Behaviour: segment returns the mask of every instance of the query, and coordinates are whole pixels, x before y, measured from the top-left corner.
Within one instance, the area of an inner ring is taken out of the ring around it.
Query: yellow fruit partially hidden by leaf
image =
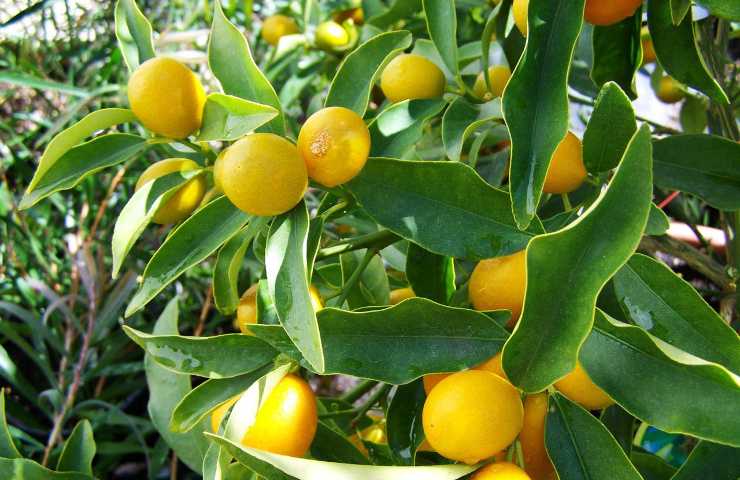
[[[189,216],[199,205],[205,193],[207,185],[203,175],[199,175],[189,180],[158,208],[152,219],[154,223],[165,225],[179,222]],[[172,158],[157,162],[149,166],[142,174],[136,182],[135,191],[139,189],[148,182],[171,173],[188,171],[200,168],[198,164],[192,160],[183,158]]]
[[[436,385],[427,397],[423,409],[422,417],[425,436],[432,448],[442,455],[450,459],[472,464],[493,456],[512,443],[522,428],[523,408],[519,393],[509,382],[490,372],[477,370],[469,370],[453,374]]]
[[[379,444],[387,444],[385,421],[381,421],[377,421],[357,434],[351,435],[348,440],[361,452],[367,457],[370,455],[363,441]]]
[[[511,75],[511,71],[508,66],[502,65],[488,67],[488,77],[491,88],[491,90],[488,89],[482,71],[477,77],[473,87],[473,93],[478,97],[487,101],[502,96],[505,87]]]
[[[509,325],[514,325],[518,320],[523,306],[526,284],[526,274],[525,251],[523,250],[510,255],[482,260],[475,267],[469,281],[469,298],[475,309],[482,311],[497,310],[503,309],[510,310],[512,314]]]
[[[566,136],[559,144],[553,154],[547,173],[543,187],[543,193],[560,194],[571,192],[579,188],[588,175],[583,160],[583,150],[581,141],[572,132],[567,132]]]
[[[512,12],[515,23],[518,29],[526,38],[528,29],[527,21],[528,23],[528,10],[529,0],[514,0],[512,7]]]
[[[179,139],[186,137],[201,127],[203,109],[205,102],[205,92],[197,76],[187,67],[176,60],[166,57],[157,57],[146,61],[137,68],[131,76],[128,83],[128,97],[131,109],[140,122],[149,130],[164,137]]]
[[[249,325],[253,325],[258,322],[257,313],[257,297],[259,284],[255,283],[246,290],[241,297],[237,309],[237,313],[234,322],[234,327],[239,330],[244,334],[252,335],[252,333],[249,329]],[[309,288],[309,292],[310,300],[315,313],[323,308],[323,303],[320,295],[317,289],[312,284]]]
[[[508,379],[502,367],[502,355],[500,351],[499,353],[482,363],[474,367],[473,370],[487,371],[495,374],[508,381]],[[437,373],[435,374],[428,374],[423,377],[423,382],[425,393],[428,395],[434,387],[444,379],[453,374],[447,373]]]
[[[287,16],[278,14],[267,18],[263,23],[261,31],[261,37],[268,43],[273,46],[277,45],[281,37],[298,33],[299,29],[295,21],[291,18]]]
[[[332,187],[345,183],[355,177],[363,168],[367,160],[370,150],[370,133],[362,118],[353,111],[343,107],[328,107],[320,110],[309,117],[301,128],[298,138],[298,148],[306,166],[310,178],[327,187]]]
[[[316,398],[308,383],[297,375],[289,374],[284,377],[273,390],[258,411],[255,421],[248,429],[243,438],[241,443],[245,446],[263,450],[277,454],[301,457],[307,452],[317,430],[318,416]]]
[[[315,37],[317,46],[326,50],[333,50],[344,46],[348,44],[350,40],[349,34],[339,23],[332,21],[326,21],[319,24],[316,30]]]
[[[400,54],[390,61],[381,74],[381,89],[391,103],[395,103],[409,99],[424,99],[440,97],[443,93],[446,83],[444,74],[437,65],[421,55],[413,54]]]
[[[524,404],[523,428],[519,435],[519,439],[523,454],[525,469],[528,475],[534,480],[557,480],[554,468],[548,456],[545,445],[544,433],[548,402],[547,393],[538,393],[526,396]]]
[[[213,410],[211,417],[211,428],[212,432],[217,433],[222,422],[224,417],[228,411],[236,402],[239,398],[240,395],[236,395]]]
[[[637,9],[642,4],[642,0],[586,0],[584,16],[585,20],[594,25],[598,25],[602,26],[611,25],[633,15]]]
[[[671,77],[666,75],[660,78],[657,90],[656,95],[662,102],[671,104],[676,103],[684,99],[686,95],[677,81]]]
[[[643,57],[642,64],[644,65],[655,62],[657,57],[655,52],[653,43],[647,26],[643,26],[641,30],[641,42],[643,53]]]
[[[408,287],[404,288],[395,289],[390,292],[390,298],[389,302],[391,306],[399,303],[404,300],[415,297],[416,296],[412,288]]]
[[[508,462],[494,462],[478,470],[471,478],[471,480],[531,480],[527,473],[515,464]]]
[[[303,197],[308,185],[306,166],[295,145],[280,136],[269,133],[254,133],[242,138],[227,149],[222,158],[222,165],[213,173],[219,177],[215,182],[221,186],[228,199],[238,208],[252,215],[265,216],[279,215],[293,208]]]
[[[333,20],[338,23],[342,23],[346,20],[351,19],[355,25],[360,25],[364,24],[364,12],[362,8],[358,7],[342,11],[337,13],[333,15]]]
[[[555,383],[555,388],[571,400],[579,404],[583,407],[589,410],[600,410],[613,404],[614,402],[606,393],[593,382],[582,367],[579,361],[574,370],[560,380]]]

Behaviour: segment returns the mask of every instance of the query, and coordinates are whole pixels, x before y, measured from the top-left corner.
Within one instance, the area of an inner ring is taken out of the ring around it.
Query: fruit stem
[[[572,208],[572,206],[567,193],[562,193],[561,196],[565,212],[566,211],[570,211]]]

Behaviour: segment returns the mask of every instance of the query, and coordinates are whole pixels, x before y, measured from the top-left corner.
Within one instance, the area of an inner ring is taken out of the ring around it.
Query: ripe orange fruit
[[[189,180],[176,191],[168,200],[161,204],[151,220],[155,223],[164,225],[177,223],[190,215],[199,205],[206,191],[206,182],[203,174]],[[183,158],[172,158],[157,162],[149,166],[141,175],[136,183],[135,190],[139,190],[147,182],[174,172],[184,172],[200,168],[198,164],[192,160]]]
[[[642,64],[644,65],[655,62],[657,57],[655,52],[653,43],[647,26],[643,26],[641,30],[641,42],[643,53],[643,57]]]
[[[553,154],[547,173],[543,187],[543,192],[547,193],[556,194],[568,193],[578,189],[586,178],[587,174],[583,160],[583,151],[581,142],[572,132],[567,132],[566,136],[559,144]]]
[[[263,23],[261,33],[262,38],[271,45],[276,46],[279,42],[280,38],[286,35],[295,34],[299,32],[298,26],[293,19],[284,15],[274,15],[267,18]]]
[[[477,77],[473,87],[473,93],[478,97],[487,101],[502,96],[505,87],[511,75],[511,71],[508,66],[502,65],[488,67],[488,74],[489,82],[491,86],[491,90],[488,89],[482,71]]]
[[[475,309],[483,311],[505,309],[510,310],[512,315],[508,325],[513,325],[518,321],[523,305],[526,286],[526,262],[525,251],[523,250],[510,255],[482,260],[475,267],[469,281],[469,298]]]
[[[397,56],[387,64],[381,75],[381,89],[391,103],[395,103],[409,99],[437,98],[443,94],[446,83],[444,74],[437,65],[421,55],[413,54],[402,54]]]
[[[404,288],[395,289],[390,292],[390,305],[395,305],[406,299],[416,297],[416,296],[412,288],[408,287]]]
[[[555,383],[555,388],[571,400],[579,404],[589,410],[599,410],[607,407],[615,403],[606,393],[593,382],[582,367],[579,361],[574,370],[564,377]]]
[[[586,0],[584,16],[586,21],[594,25],[604,26],[613,24],[633,15],[637,9],[642,4],[642,0]]]
[[[475,370],[487,371],[495,374],[508,381],[508,379],[502,367],[501,351],[494,356],[473,368]],[[450,373],[437,373],[433,374],[428,374],[423,377],[423,381],[425,393],[428,395],[435,386],[444,379],[453,374]]]
[[[548,456],[545,445],[544,434],[548,402],[546,392],[526,396],[524,404],[523,428],[519,435],[519,439],[523,453],[525,469],[528,475],[534,480],[557,480],[554,468]]]
[[[527,21],[528,23],[528,10],[529,0],[514,0],[512,7],[512,12],[515,23],[518,29],[526,38],[528,29]]]
[[[475,472],[475,473],[470,480],[531,480],[527,473],[515,464],[508,462],[496,462],[490,464]]]

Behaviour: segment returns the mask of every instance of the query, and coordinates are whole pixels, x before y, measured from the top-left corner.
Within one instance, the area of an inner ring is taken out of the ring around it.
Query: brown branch
[[[101,202],[90,230],[85,240],[86,243],[90,243],[93,240],[98,227],[108,207],[111,196],[122,180],[126,172],[126,166],[124,166],[117,171],[111,182],[104,198]]]
[[[198,322],[194,330],[194,336],[201,336],[204,328],[205,321],[211,308],[212,302],[212,285],[209,286],[206,292],[204,304],[201,310]]]

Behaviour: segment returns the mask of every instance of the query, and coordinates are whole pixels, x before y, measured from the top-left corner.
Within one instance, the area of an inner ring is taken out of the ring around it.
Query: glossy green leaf
[[[114,12],[116,38],[124,59],[129,71],[133,71],[142,63],[155,56],[152,34],[152,27],[148,20],[137,6],[135,0],[117,0]]]
[[[584,0],[552,0],[545,2],[531,2],[528,11],[528,34],[525,50],[504,92],[503,105],[505,119],[510,131],[512,147],[511,152],[510,179],[514,216],[520,228],[526,228],[535,216],[546,174],[553,152],[566,134],[568,126],[568,110],[567,83],[569,68],[583,19]]]
[[[423,0],[422,3],[428,32],[430,37],[434,43],[436,48],[448,69],[454,76],[458,76],[457,41],[457,20],[454,0]]]
[[[504,350],[503,367],[512,382],[527,392],[539,392],[575,368],[579,348],[591,330],[596,300],[599,292],[611,276],[627,261],[638,245],[647,220],[652,194],[650,129],[644,124],[632,139],[617,170],[608,187],[583,215],[564,229],[534,238],[527,247],[527,286],[522,315]]]
[[[424,439],[424,434],[422,425],[421,416],[426,397],[422,380],[418,380],[406,385],[402,385],[398,387],[388,407],[386,414],[386,426],[388,445],[398,461],[405,465],[413,465],[415,452]]]
[[[609,431],[627,456],[631,454],[634,435],[635,418],[618,405],[613,404],[601,412],[600,420]]]
[[[429,252],[413,243],[409,243],[405,272],[410,285],[417,296],[427,298],[438,303],[446,304],[455,292],[455,276],[454,261],[452,257],[444,256]]]
[[[672,19],[671,4],[670,0],[649,0],[648,5],[648,24],[655,51],[661,67],[671,76],[677,80],[702,92],[719,103],[729,104],[727,96],[715,79],[710,75],[704,60],[698,49],[695,37],[692,15],[690,10],[679,25],[674,25]]]
[[[672,480],[691,480],[698,479],[727,480],[736,480],[740,475],[740,453],[739,449],[724,445],[717,444],[705,441],[701,441],[694,447],[686,461],[676,473]]]
[[[371,89],[384,66],[394,54],[403,50],[411,45],[412,38],[410,33],[406,31],[393,31],[379,34],[369,39],[348,55],[341,64],[329,88],[325,103],[325,107],[336,106],[341,106],[352,110],[360,116],[364,116],[370,96]]]
[[[571,480],[593,480],[600,479],[621,480],[642,480],[641,476],[630,462],[625,453],[603,424],[590,413],[560,394],[556,393],[550,396],[545,431],[545,441],[548,454],[560,478]]]
[[[20,458],[21,456],[16,447],[8,428],[5,410],[5,390],[0,388],[0,458]]]
[[[740,208],[740,144],[718,136],[699,134],[692,135],[673,135],[654,142],[654,169],[655,183],[662,188],[687,192],[696,195],[718,209],[731,210]]]
[[[656,236],[660,236],[665,234],[670,226],[670,222],[669,218],[663,210],[659,208],[654,204],[651,204],[648,220],[645,230],[645,235]]]
[[[407,100],[391,105],[380,113],[369,125],[371,137],[371,155],[398,158],[404,157],[407,152],[412,149],[422,136],[424,127],[428,120],[438,114],[447,103],[441,99],[419,99],[417,100]]]
[[[208,61],[210,69],[219,81],[223,89],[224,93],[262,104],[274,107],[277,111],[277,115],[267,124],[262,126],[261,131],[267,131],[281,135],[285,134],[285,121],[278,96],[273,87],[254,61],[248,42],[240,31],[227,19],[222,10],[219,2],[214,2],[214,15],[208,45]]]
[[[76,472],[54,472],[29,459],[17,458],[14,459],[0,458],[0,478],[12,480],[93,480],[92,476]]]
[[[509,197],[506,193],[490,186],[469,166],[455,162],[404,161],[384,158],[370,158],[360,174],[348,184],[351,191],[368,214],[383,226],[430,251],[442,255],[475,259],[488,258],[515,252],[525,247],[532,235],[542,231],[538,221],[526,231],[518,230],[513,219]]]
[[[641,474],[644,480],[670,480],[676,471],[677,470],[664,460],[656,455],[650,454],[643,452],[636,451],[631,454],[630,458],[633,464]]]
[[[278,116],[278,112],[274,107],[250,101],[234,96],[218,93],[211,93],[207,97],[203,112],[203,120],[198,137],[198,141],[230,141],[235,140],[255,130]]]
[[[740,21],[740,4],[734,0],[696,0],[696,3],[708,9],[713,15],[730,20],[736,21]]]
[[[640,66],[642,58],[641,34],[642,20],[642,9],[638,8],[634,15],[609,26],[594,26],[593,33],[593,49],[594,55],[591,76],[596,85],[600,87],[611,81],[615,82],[633,99],[637,98],[635,79],[637,70]]]
[[[583,137],[583,160],[588,171],[592,173],[599,173],[613,169],[618,165],[630,140],[637,129],[635,114],[629,99],[615,82],[607,82],[602,88],[597,98],[595,106]]]
[[[350,309],[355,309],[367,306],[387,305],[389,301],[389,283],[383,260],[379,255],[375,254],[364,269],[357,282],[347,295],[347,303]],[[342,282],[345,286],[349,279],[361,264],[367,251],[363,249],[345,253],[340,256],[340,263],[342,275]]]
[[[260,317],[258,324],[250,325],[250,332],[262,340],[268,343],[278,351],[296,361],[300,362],[302,366],[309,369],[313,368],[304,360],[302,355],[285,331],[285,329],[278,323],[275,324],[263,323]]]
[[[277,353],[269,344],[253,336],[238,333],[204,337],[172,335],[151,335],[123,325],[124,332],[146,352],[158,364],[174,372],[216,379],[233,377],[250,372],[270,362],[276,357]]]
[[[719,363],[734,372],[740,374],[740,340],[735,332],[704,300],[693,287],[675,274],[668,266],[645,255],[635,254],[617,273],[612,279],[615,295],[626,317],[652,335],[678,348],[710,362]]]
[[[406,18],[422,10],[422,4],[421,0],[394,0],[389,7],[383,12],[368,19],[367,23],[380,28],[386,28],[399,20]]]
[[[362,454],[354,444],[349,441],[345,433],[320,421],[317,428],[316,434],[310,448],[311,456],[315,459],[330,462],[338,462],[354,464],[369,464],[369,459]]]
[[[494,122],[503,120],[503,116],[500,99],[494,99],[484,104],[475,104],[471,103],[463,97],[457,97],[450,105],[443,116],[442,123],[442,139],[447,156],[452,160],[459,162],[465,141],[477,128]]]
[[[267,242],[265,257],[265,267],[270,293],[273,298],[280,321],[291,339],[314,369],[320,373],[324,371],[324,356],[315,313],[310,299],[307,263],[307,241],[309,226],[309,216],[305,202],[302,202],[291,211],[276,218],[271,226]]]
[[[87,419],[82,419],[74,428],[65,442],[57,464],[56,471],[72,471],[79,472],[89,475],[93,475],[92,464],[96,451],[96,447],[91,424]]]
[[[143,275],[143,280],[139,289],[128,305],[124,316],[128,317],[143,307],[170,283],[189,268],[205,259],[242,228],[249,219],[249,215],[236,208],[226,197],[222,196],[198,210],[173,231],[148,262]]]
[[[689,11],[692,3],[691,0],[669,0],[671,9],[671,18],[674,25],[678,25],[682,22]]]
[[[72,188],[79,184],[85,177],[103,169],[123,162],[142,152],[147,146],[146,140],[138,136],[127,134],[114,133],[102,135],[65,151],[45,171],[34,178],[35,182],[24,195],[19,205],[21,209],[29,208],[41,200],[58,191]]]
[[[737,377],[724,368],[691,355],[651,336],[639,327],[624,324],[613,320],[597,309],[596,320],[592,332],[580,350],[580,361],[591,379],[632,415],[664,431],[671,433],[683,433],[709,440],[736,446],[740,445],[740,430],[738,426],[737,412],[740,408],[740,382]]]

